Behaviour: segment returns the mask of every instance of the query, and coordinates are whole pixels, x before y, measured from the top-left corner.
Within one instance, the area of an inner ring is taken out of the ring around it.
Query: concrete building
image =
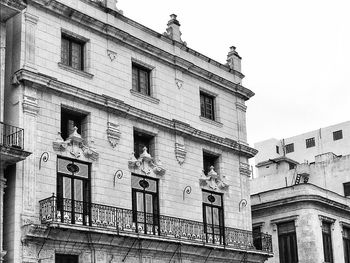
[[[350,155],[339,156],[329,152],[315,157],[315,162],[309,163],[297,164],[289,158],[277,158],[261,164],[258,168],[260,176],[251,181],[251,198],[253,225],[253,231],[262,231],[272,235],[272,239],[274,255],[268,262],[291,263],[314,263],[323,262],[350,263],[350,203],[349,199],[350,193]],[[294,168],[289,169],[292,163]]]
[[[332,152],[337,155],[345,155],[350,154],[350,121],[345,122],[312,131],[299,135],[278,140],[273,138],[253,144],[254,146],[259,152],[255,157],[255,164],[259,165],[259,164],[273,158],[286,157],[298,162],[298,163],[311,162],[315,162],[315,156],[328,152]]]
[[[261,239],[254,247],[249,199],[249,169],[248,160],[257,153],[246,142],[246,101],[255,94],[242,86],[241,59],[234,47],[229,51],[226,64],[222,64],[190,48],[181,38],[180,25],[176,15],[172,15],[163,34],[154,31],[126,17],[117,9],[115,0],[29,0],[24,13],[16,15],[7,22],[7,54],[12,60],[7,66],[5,81],[5,120],[25,128],[26,150],[33,153],[21,164],[11,168],[6,175],[7,183],[4,231],[5,262],[79,263],[148,262],[263,262],[272,255],[270,235],[257,234]]]
[[[3,248],[3,211],[4,201],[3,201],[6,184],[5,174],[7,174],[7,171],[14,168],[17,163],[24,160],[30,153],[24,150],[24,130],[9,124],[12,122],[6,123],[3,120],[4,111],[5,69],[5,64],[8,64],[10,58],[6,58],[6,22],[12,17],[19,13],[25,8],[25,4],[21,1],[12,1],[0,0],[0,262],[2,262],[6,252]]]

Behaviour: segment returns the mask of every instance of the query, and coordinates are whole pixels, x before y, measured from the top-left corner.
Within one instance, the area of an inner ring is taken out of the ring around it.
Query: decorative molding
[[[244,103],[238,102],[236,102],[235,105],[236,105],[236,109],[240,110],[244,112],[246,112],[247,108],[247,107]]]
[[[237,153],[250,158],[256,156],[257,150],[246,145],[240,144],[236,141],[231,139],[218,136],[195,128],[188,124],[175,119],[171,120],[140,109],[132,106],[118,99],[105,95],[101,95],[61,82],[54,78],[41,74],[37,74],[34,72],[22,69],[15,73],[16,80],[20,82],[27,81],[36,83],[38,88],[50,89],[71,98],[78,98],[101,107],[106,107],[108,111],[125,114],[124,116],[135,117],[144,122],[161,127],[192,136],[199,139],[224,147],[237,152]]]
[[[107,54],[111,61],[112,63],[117,57],[117,52],[115,52],[111,50],[107,49]]]
[[[135,96],[143,99],[153,103],[155,104],[159,104],[160,100],[156,98],[151,96],[146,95],[132,89],[131,88],[130,93]]]
[[[70,72],[86,78],[91,79],[95,76],[94,75],[85,71],[76,69],[70,66],[64,64],[60,62],[57,63],[59,67],[60,68]]]
[[[129,169],[133,170],[135,172],[140,174],[141,172],[148,176],[150,176],[153,172],[153,174],[158,176],[162,176],[164,175],[166,171],[163,167],[162,163],[158,158],[158,161],[154,161],[152,156],[147,152],[147,147],[143,147],[143,152],[137,160],[133,152],[128,162]]]
[[[23,95],[23,100],[22,104],[23,112],[33,116],[37,116],[38,112],[39,112],[38,101],[36,98],[26,95]]]
[[[332,224],[334,224],[336,220],[336,219],[331,218],[323,215],[319,215],[318,217],[320,221],[321,226],[322,226],[322,222],[326,222]]]
[[[191,186],[186,186],[183,191],[183,200],[185,200],[185,194],[189,194],[187,195],[191,194],[192,189]]]
[[[185,147],[185,145],[184,144],[176,143],[175,141],[175,155],[177,160],[180,165],[181,165],[184,163],[186,156],[186,152],[187,154]]]
[[[239,171],[241,175],[246,175],[244,176],[250,177],[251,173],[250,165],[247,163],[240,162],[239,165]]]
[[[119,129],[119,125],[118,124],[110,123],[112,122],[107,122],[107,137],[109,142],[114,149],[119,142],[121,135],[121,133]]]
[[[273,226],[273,230],[276,231],[277,229],[277,224],[282,223],[284,223],[290,221],[294,221],[296,227],[297,225],[298,227],[298,221],[299,215],[291,215],[293,216],[289,216],[276,219],[271,220],[270,222]]]
[[[175,82],[179,90],[180,89],[183,87],[184,81],[179,79],[175,78]]]
[[[49,159],[49,153],[47,152],[43,152],[40,158],[39,163],[39,171],[41,168],[42,162],[47,162]]]
[[[221,190],[227,190],[229,186],[226,182],[225,178],[222,176],[221,176],[214,171],[214,166],[211,166],[208,175],[205,175],[203,171],[199,180],[202,187],[206,187],[210,188],[214,190],[220,189]]]
[[[77,127],[74,127],[74,130],[64,142],[59,131],[56,141],[53,142],[53,148],[55,151],[59,151],[63,152],[65,151],[69,152],[72,156],[76,158],[80,158],[82,155],[89,159],[93,160],[91,161],[95,161],[98,159],[99,155],[93,146],[94,142],[92,140],[89,145],[84,143],[84,141],[80,134],[77,131]]]

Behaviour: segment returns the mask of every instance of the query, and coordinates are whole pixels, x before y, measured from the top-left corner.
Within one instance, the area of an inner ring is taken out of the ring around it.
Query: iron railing
[[[51,223],[60,223],[80,225],[87,225],[93,227],[108,229],[126,233],[128,232],[155,236],[159,236],[164,238],[187,241],[195,243],[204,243],[213,244],[247,250],[258,250],[268,252],[272,252],[272,242],[271,235],[259,233],[260,238],[257,246],[257,240],[253,235],[251,231],[242,230],[228,227],[224,227],[218,231],[200,222],[161,215],[147,214],[143,212],[136,212],[132,210],[92,203],[88,203],[80,201],[73,201],[70,199],[58,198],[54,196],[40,201],[40,219],[42,224]]]
[[[24,147],[24,129],[20,128],[0,122],[0,145],[8,147],[13,147],[19,149],[23,149]]]

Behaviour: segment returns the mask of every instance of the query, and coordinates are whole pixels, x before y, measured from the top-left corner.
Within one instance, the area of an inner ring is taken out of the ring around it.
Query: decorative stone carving
[[[205,175],[203,171],[200,180],[199,178],[201,187],[202,186],[206,186],[214,190],[218,189],[222,190],[226,190],[229,186],[225,181],[225,177],[221,176],[214,171],[214,166],[211,166],[207,176]]]
[[[82,154],[83,155],[87,158],[91,159],[91,160],[95,161],[98,159],[99,155],[96,151],[96,150],[93,146],[94,142],[92,140],[90,144],[86,144],[81,136],[77,131],[78,127],[74,127],[74,131],[69,136],[66,141],[63,140],[60,133],[58,133],[58,138],[53,143],[53,149],[56,151],[67,151],[73,156],[76,158],[80,158]]]
[[[159,160],[154,160],[152,156],[147,152],[147,147],[143,147],[143,152],[137,160],[133,152],[128,162],[129,169],[138,170],[149,176],[152,173],[158,176],[162,176],[165,174],[166,170],[163,166],[162,162],[158,159]]]
[[[117,147],[116,146],[119,142],[121,134],[119,129],[119,125],[118,124],[110,123],[112,122],[107,122],[107,136],[108,140],[113,148]]]
[[[179,89],[181,89],[183,85],[184,82],[183,81],[179,79],[175,79],[176,84]]]
[[[38,101],[36,98],[26,95],[24,95],[22,105],[24,114],[25,113],[27,113],[33,116],[36,116],[38,113],[39,112]]]
[[[240,162],[239,164],[239,168],[240,174],[245,175],[249,177],[251,174],[251,170],[249,164],[247,163]]]
[[[182,165],[184,162],[186,157],[186,153],[185,146],[184,144],[176,143],[175,144],[175,155],[177,160],[180,165]]]
[[[107,54],[111,61],[112,62],[116,59],[117,55],[117,53],[111,50],[107,50]]]

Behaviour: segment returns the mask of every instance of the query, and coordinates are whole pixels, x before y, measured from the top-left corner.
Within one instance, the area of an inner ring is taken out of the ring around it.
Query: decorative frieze
[[[110,123],[112,122],[107,122],[107,137],[109,142],[114,149],[118,143],[120,139],[121,133],[119,129],[119,125],[118,124]]]
[[[249,177],[251,174],[251,172],[250,165],[247,163],[240,162],[239,165],[239,170],[241,175],[244,175]]]
[[[224,177],[219,175],[214,169],[214,166],[212,166],[211,165],[210,170],[206,176],[203,171],[199,180],[200,181],[200,185],[204,187],[208,187],[214,190],[221,189],[219,190],[224,190],[228,189],[229,185],[227,184],[225,179]]]
[[[23,112],[33,116],[35,116],[38,114],[39,110],[38,102],[37,98],[32,97],[27,95],[24,95],[22,104]]]
[[[77,127],[74,127],[74,131],[70,134],[68,138],[64,141],[59,132],[57,138],[53,143],[53,148],[55,151],[59,151],[63,152],[65,151],[69,153],[74,157],[77,158],[81,158],[79,157],[84,156],[89,159],[93,161],[95,161],[98,159],[99,155],[96,150],[93,146],[93,141],[90,142],[90,144],[86,144],[81,136],[77,131]]]
[[[130,169],[137,173],[142,173],[148,176],[152,175],[152,173],[155,175],[159,176],[163,176],[164,175],[166,171],[163,166],[162,162],[158,159],[159,160],[154,160],[154,159],[147,151],[147,147],[143,147],[143,152],[138,159],[135,156],[133,152],[128,162],[129,169]]]

